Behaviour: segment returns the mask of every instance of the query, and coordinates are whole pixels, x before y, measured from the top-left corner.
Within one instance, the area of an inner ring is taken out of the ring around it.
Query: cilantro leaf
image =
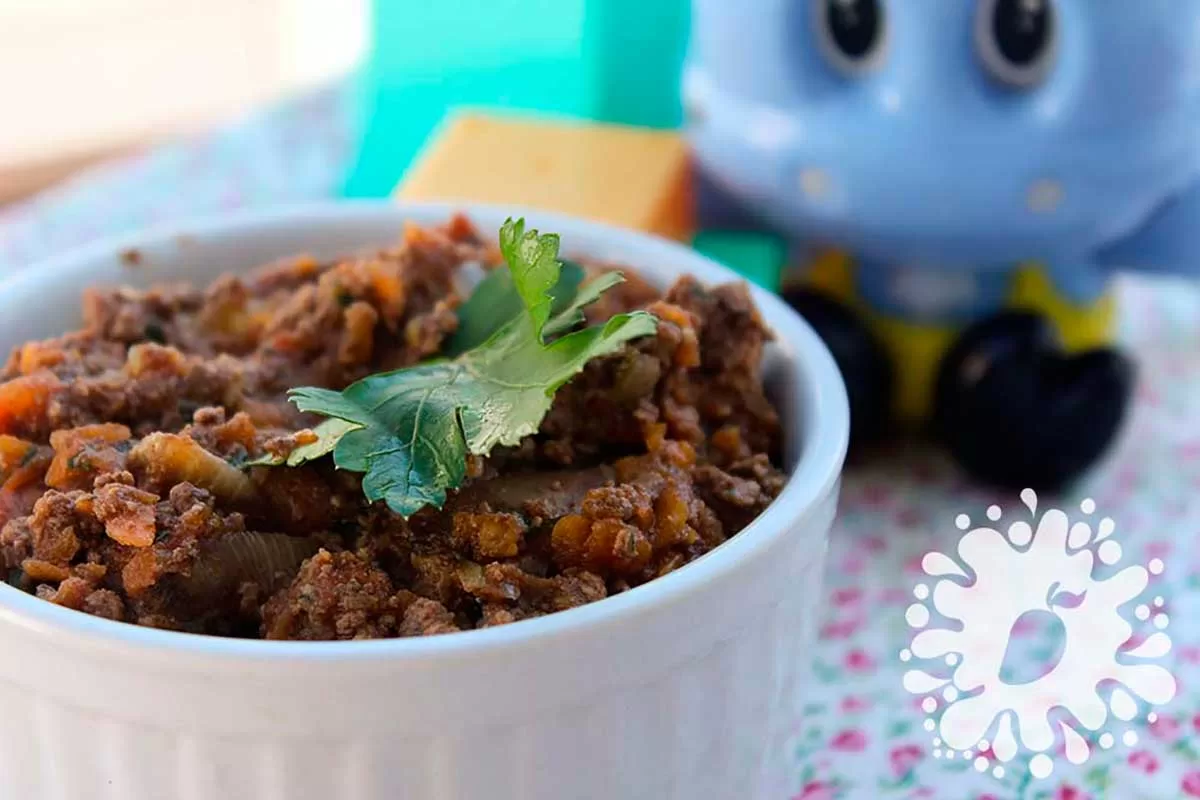
[[[560,238],[555,234],[540,235],[535,231],[525,231],[524,218],[514,221],[509,218],[501,228],[499,236],[499,246],[517,291],[532,323],[532,329],[540,339],[542,331],[551,314],[551,290],[558,282],[562,267],[557,258]]]
[[[509,269],[492,269],[476,286],[471,295],[458,309],[458,328],[444,352],[451,357],[459,355],[483,343],[507,322],[524,311],[522,300],[515,287]],[[586,273],[582,267],[570,261],[563,261],[559,279],[552,289],[552,314],[560,313],[573,302]]]
[[[317,437],[316,441],[297,447],[286,456],[268,453],[246,462],[245,466],[274,466],[285,465],[291,467],[296,467],[306,462],[320,458],[332,452],[341,438],[350,431],[361,426],[332,416],[325,420],[312,430]]]
[[[384,500],[393,511],[407,517],[428,505],[442,507],[448,490],[464,482],[468,455],[487,455],[496,445],[516,445],[524,437],[536,432],[553,401],[554,393],[594,358],[615,352],[629,340],[654,333],[657,320],[643,311],[615,315],[604,324],[574,331],[583,317],[582,309],[622,279],[618,273],[607,274],[572,293],[561,312],[556,310],[552,299],[564,272],[557,261],[558,237],[525,231],[523,221],[508,221],[499,237],[513,287],[521,301],[521,312],[506,321],[482,343],[451,360],[435,361],[365,378],[341,392],[311,387],[295,389],[289,395],[300,409],[341,421],[341,426],[329,427],[302,460],[332,452],[337,467],[363,473],[363,490],[369,501]],[[546,337],[566,333],[546,345]]]
[[[608,272],[579,287],[577,292],[567,305],[550,320],[543,330],[543,336],[550,337],[566,332],[574,328],[585,320],[584,308],[598,300],[609,289],[623,282],[625,277],[619,272]]]

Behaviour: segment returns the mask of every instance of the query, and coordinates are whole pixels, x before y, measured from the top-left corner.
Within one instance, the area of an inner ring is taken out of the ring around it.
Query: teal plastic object
[[[733,269],[747,279],[770,291],[778,291],[781,285],[781,278],[787,256],[787,246],[781,237],[765,233],[742,231],[703,230],[695,235],[692,246],[704,255]]]
[[[349,197],[382,197],[390,193],[422,146],[449,111],[462,108],[533,111],[555,116],[657,127],[677,127],[682,119],[679,85],[689,22],[688,0],[437,0],[375,0],[371,49],[357,81],[355,100],[361,138],[357,162],[344,190]]]

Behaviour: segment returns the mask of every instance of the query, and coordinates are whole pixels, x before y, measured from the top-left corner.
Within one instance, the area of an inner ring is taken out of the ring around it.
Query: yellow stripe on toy
[[[934,382],[942,358],[954,340],[956,331],[951,327],[922,324],[873,312],[862,302],[856,287],[856,266],[851,256],[844,251],[830,249],[818,252],[805,264],[797,268],[790,280],[820,292],[845,304],[860,314],[885,349],[892,365],[894,382],[892,402],[894,416],[903,423],[922,423],[931,413]]]
[[[1027,264],[1018,269],[1014,276],[1007,303],[1010,308],[1027,310],[1043,315],[1055,326],[1067,352],[1079,352],[1112,344],[1114,335],[1115,319],[1115,305],[1111,292],[1106,293],[1095,303],[1084,305],[1073,304],[1056,290],[1044,269],[1034,264]]]
[[[858,301],[855,280],[855,265],[848,253],[839,250],[827,249],[818,252],[806,263],[789,270],[783,280],[784,288],[793,283],[811,288],[821,292],[852,307],[858,307]]]
[[[870,327],[887,351],[893,367],[893,412],[897,420],[903,423],[924,423],[932,413],[933,396],[938,370],[945,354],[952,345],[959,331],[952,327],[918,323],[875,313],[867,313],[867,320]]]

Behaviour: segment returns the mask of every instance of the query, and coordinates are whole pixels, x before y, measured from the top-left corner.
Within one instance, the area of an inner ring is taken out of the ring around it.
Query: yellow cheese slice
[[[605,124],[467,115],[451,119],[416,162],[396,192],[396,197],[413,200],[440,200],[512,204],[567,213],[685,241],[690,239],[694,229],[689,158],[686,143],[677,132]]]

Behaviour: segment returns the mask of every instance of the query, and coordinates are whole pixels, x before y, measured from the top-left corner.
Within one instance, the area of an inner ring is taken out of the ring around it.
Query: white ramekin
[[[755,299],[778,340],[769,353],[768,374],[785,420],[792,475],[782,495],[759,519],[712,553],[685,568],[620,596],[550,616],[486,630],[428,638],[340,643],[261,642],[203,637],[140,628],[75,613],[0,584],[0,798],[54,800],[163,800],[167,798],[235,800],[615,800],[734,800],[783,797],[784,744],[794,727],[818,605],[818,586],[849,431],[844,389],[831,357],[812,330],[772,294],[755,290]],[[439,223],[457,206],[345,204],[210,221],[96,246],[27,269],[0,284],[0,349],[76,327],[84,286],[191,280],[199,283],[299,251],[324,258],[396,240],[403,222]],[[640,234],[540,211],[525,213],[533,226],[562,233],[564,252],[630,264],[661,284],[688,272],[707,282],[727,282],[736,276],[685,248]],[[496,230],[512,209],[467,206],[463,209],[486,231]],[[135,267],[123,254],[132,247],[141,255]]]

